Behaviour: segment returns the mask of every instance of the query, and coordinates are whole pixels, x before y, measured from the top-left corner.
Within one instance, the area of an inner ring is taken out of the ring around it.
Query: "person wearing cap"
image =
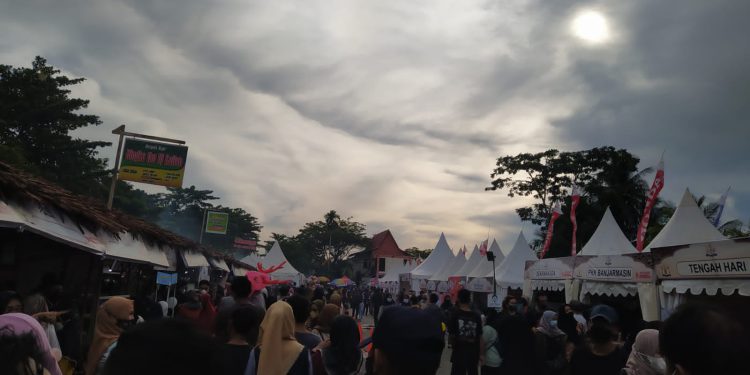
[[[590,327],[587,333],[585,343],[572,354],[570,369],[570,375],[619,375],[627,360],[627,352],[619,341],[619,330],[618,325],[619,317],[615,309],[610,306],[601,304],[596,306],[591,310]]]
[[[383,311],[379,321],[373,333],[373,375],[434,375],[439,367],[444,344],[441,328],[441,323],[435,315],[420,309],[395,306]]]

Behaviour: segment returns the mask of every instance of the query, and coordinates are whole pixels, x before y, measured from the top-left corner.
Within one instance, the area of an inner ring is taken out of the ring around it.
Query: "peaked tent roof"
[[[493,268],[493,263],[487,260],[487,258],[483,256],[478,264],[467,276],[470,277],[486,277],[487,274],[492,272]],[[497,265],[501,264],[505,257],[498,244],[495,238],[487,251],[495,254],[496,259],[494,264]]]
[[[702,210],[698,206],[693,196],[687,188],[681,200],[681,201],[673,215],[669,221],[659,233],[644,250],[644,252],[650,251],[651,248],[682,245],[723,240],[728,239],[718,231],[705,217]]]
[[[379,257],[388,258],[411,258],[408,254],[401,250],[389,229],[374,235],[371,242],[372,246],[372,257],[375,258]]]
[[[508,254],[500,265],[495,269],[497,284],[502,287],[507,287],[518,288],[522,287],[524,281],[525,265],[526,261],[538,259],[536,255],[531,249],[522,231],[518,237],[512,249]],[[485,276],[492,277],[491,272]]]
[[[257,253],[251,253],[251,254],[241,259],[240,261],[249,265],[255,268],[257,267],[257,263],[262,259]]]
[[[467,260],[464,251],[460,250],[450,262],[446,262],[445,266],[437,273],[432,275],[428,280],[437,281],[448,281],[448,277],[457,275],[457,271],[463,267]]]
[[[264,269],[279,265],[284,262],[286,262],[281,269],[270,274],[272,278],[278,278],[282,275],[291,276],[289,275],[296,276],[300,274],[287,259],[277,241],[276,241],[272,247],[264,257],[259,258],[258,262],[262,263]]]
[[[636,249],[625,236],[608,207],[605,212],[596,230],[590,239],[578,254],[581,255],[618,255],[636,253]]]
[[[453,260],[455,256],[448,245],[444,233],[441,233],[439,240],[431,253],[421,264],[411,271],[411,275],[420,278],[424,278],[429,277],[439,272],[445,265]]]
[[[469,273],[475,269],[484,258],[480,253],[479,248],[476,244],[469,258],[461,268],[455,274],[450,276],[468,276]]]

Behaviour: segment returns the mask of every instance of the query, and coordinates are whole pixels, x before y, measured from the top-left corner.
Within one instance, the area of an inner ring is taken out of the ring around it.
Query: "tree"
[[[750,232],[743,231],[744,223],[738,219],[733,220],[730,220],[718,226],[717,229],[724,235],[729,238],[736,238],[749,236]],[[704,216],[709,220],[713,221],[719,213],[719,206],[718,202],[707,203],[704,195],[698,198],[694,195],[697,203],[704,213]]]
[[[340,273],[345,267],[344,262],[353,249],[367,246],[370,240],[365,234],[365,225],[355,221],[350,217],[343,220],[334,209],[324,215],[324,220],[307,223],[300,230],[296,238],[309,253],[314,263],[330,273]]]
[[[548,257],[569,255],[572,236],[572,224],[569,217],[571,187],[575,184],[583,191],[581,201],[577,209],[577,250],[582,247],[594,232],[606,208],[609,207],[628,238],[633,240],[645,205],[648,186],[642,177],[652,169],[637,170],[639,159],[625,150],[612,147],[602,147],[574,152],[562,152],[551,150],[535,154],[524,153],[513,156],[500,157],[491,175],[491,185],[487,190],[507,190],[508,196],[530,196],[536,199],[536,203],[516,210],[522,220],[541,226],[537,239],[533,242],[538,247],[543,240],[553,204],[560,202],[564,212],[556,223],[551,249]],[[661,216],[652,214],[651,224],[662,220]]]
[[[433,249],[420,249],[416,247],[411,247],[409,248],[404,250],[408,255],[412,257],[421,259],[425,259],[429,256]]]
[[[36,57],[30,68],[0,65],[0,158],[28,171],[38,175],[73,192],[99,198],[101,193],[102,179],[108,175],[106,168],[106,160],[98,158],[96,149],[111,144],[107,142],[89,141],[71,137],[68,132],[81,128],[102,123],[96,115],[79,113],[89,105],[89,100],[69,97],[70,90],[66,88],[83,82],[84,78],[70,78],[61,74],[42,57]]]

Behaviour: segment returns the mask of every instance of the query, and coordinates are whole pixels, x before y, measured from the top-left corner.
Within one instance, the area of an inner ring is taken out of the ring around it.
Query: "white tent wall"
[[[644,251],[646,252],[653,248],[683,245],[706,242],[726,240],[726,237],[719,232],[704,215],[702,210],[698,206],[693,196],[688,189],[686,189],[680,202],[672,217]]]
[[[450,276],[462,276],[467,277],[471,271],[473,271],[482,261],[486,261],[486,257],[480,254],[479,247],[475,245],[471,254],[469,258],[461,268],[455,274]]]
[[[633,253],[637,252],[636,248],[629,241],[622,231],[608,207],[605,212],[596,230],[589,240],[578,255],[617,255]]]
[[[271,248],[266,255],[258,260],[264,269],[267,269],[278,266],[284,263],[282,268],[274,272],[269,274],[272,280],[288,280],[300,283],[303,275],[289,263],[277,241]]]
[[[439,240],[431,253],[420,265],[410,272],[412,280],[417,279],[427,279],[441,270],[446,264],[451,262],[455,256],[448,245],[445,235],[441,233]]]
[[[459,253],[453,257],[453,259],[442,268],[441,271],[435,274],[429,278],[429,280],[438,282],[447,281],[449,277],[455,275],[457,271],[461,269],[466,262],[466,258],[463,252],[459,250]]]
[[[493,264],[490,260],[489,262],[486,257],[483,257],[481,262],[467,275],[469,278],[484,277],[488,274],[492,272],[493,268]],[[492,252],[495,256],[495,266],[500,265],[505,258],[505,255],[502,251],[500,247],[494,238],[487,252]]]
[[[520,232],[512,249],[501,263],[497,267],[495,271],[496,282],[499,287],[504,288],[523,288],[526,261],[538,259],[536,255],[531,249],[523,233],[524,232]],[[492,277],[492,271],[486,275],[486,277]]]

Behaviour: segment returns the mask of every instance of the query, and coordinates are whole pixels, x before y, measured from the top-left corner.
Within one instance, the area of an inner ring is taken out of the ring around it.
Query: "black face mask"
[[[117,326],[121,328],[124,331],[128,330],[130,328],[136,324],[138,322],[134,319],[132,320],[117,320]]]
[[[608,324],[600,323],[594,323],[590,328],[587,334],[592,341],[597,344],[604,344],[616,339],[617,337],[612,328]]]

